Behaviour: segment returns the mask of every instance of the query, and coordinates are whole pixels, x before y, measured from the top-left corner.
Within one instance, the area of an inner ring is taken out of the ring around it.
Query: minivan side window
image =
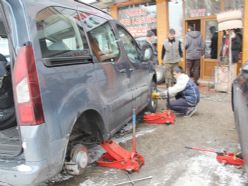
[[[139,54],[137,45],[135,41],[132,37],[124,28],[119,25],[117,25],[117,29],[121,40],[123,42],[124,48],[130,61],[133,63],[135,63],[139,62]]]
[[[80,26],[80,20],[78,20],[78,13],[74,10],[68,9],[60,7],[49,7],[44,9],[37,14],[36,21],[37,21],[38,37],[40,45],[43,58],[64,57],[68,57],[83,56],[87,51],[89,49],[87,43],[83,30]]]
[[[117,41],[113,32],[110,25],[107,22],[89,31],[88,34],[92,50],[99,62],[112,62],[116,61],[119,57],[120,51],[118,46]]]

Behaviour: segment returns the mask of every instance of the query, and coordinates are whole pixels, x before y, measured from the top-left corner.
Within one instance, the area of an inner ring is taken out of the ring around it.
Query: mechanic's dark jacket
[[[190,79],[189,80],[186,86],[186,88],[182,91],[182,95],[186,100],[189,105],[194,106],[199,102],[200,95],[199,92],[198,88],[194,82]]]
[[[174,96],[179,93],[181,94],[184,99],[185,97],[185,99],[190,106],[196,106],[200,99],[200,95],[198,87],[196,85],[186,74],[183,73],[177,78],[176,83],[174,86],[168,88],[169,96]]]

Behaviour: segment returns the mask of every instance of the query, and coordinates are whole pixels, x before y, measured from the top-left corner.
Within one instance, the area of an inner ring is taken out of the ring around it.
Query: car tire
[[[7,109],[1,110],[0,111],[0,115],[1,113],[0,120],[0,130],[2,130],[10,128],[16,126],[16,120],[14,107],[12,107]]]
[[[152,92],[157,90],[157,86],[155,82],[153,80],[152,83],[150,85],[150,89],[148,99],[148,106],[146,108],[147,111],[154,113],[156,112],[158,104],[158,100],[157,99],[153,99],[152,96]]]

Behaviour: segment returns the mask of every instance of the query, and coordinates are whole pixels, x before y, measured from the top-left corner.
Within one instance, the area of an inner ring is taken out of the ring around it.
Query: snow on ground
[[[181,186],[222,186],[243,186],[246,184],[247,176],[246,174],[243,174],[243,169],[238,169],[237,167],[233,166],[220,164],[215,158],[215,155],[202,155],[194,157],[184,161],[172,162],[166,166],[166,170],[163,170],[165,177],[161,180],[156,179],[151,185],[160,185]],[[178,172],[182,173],[178,175]]]

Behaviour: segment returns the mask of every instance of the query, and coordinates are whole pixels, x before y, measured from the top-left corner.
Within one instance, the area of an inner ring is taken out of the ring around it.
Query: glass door
[[[214,78],[214,69],[215,67],[218,63],[219,54],[220,50],[220,35],[218,32],[218,24],[216,20],[217,19],[211,18],[213,19],[207,18],[203,19],[202,18],[202,22],[201,26],[202,28],[201,30],[203,38],[205,45],[205,50],[204,55],[201,61],[201,79],[206,80],[213,80]]]

